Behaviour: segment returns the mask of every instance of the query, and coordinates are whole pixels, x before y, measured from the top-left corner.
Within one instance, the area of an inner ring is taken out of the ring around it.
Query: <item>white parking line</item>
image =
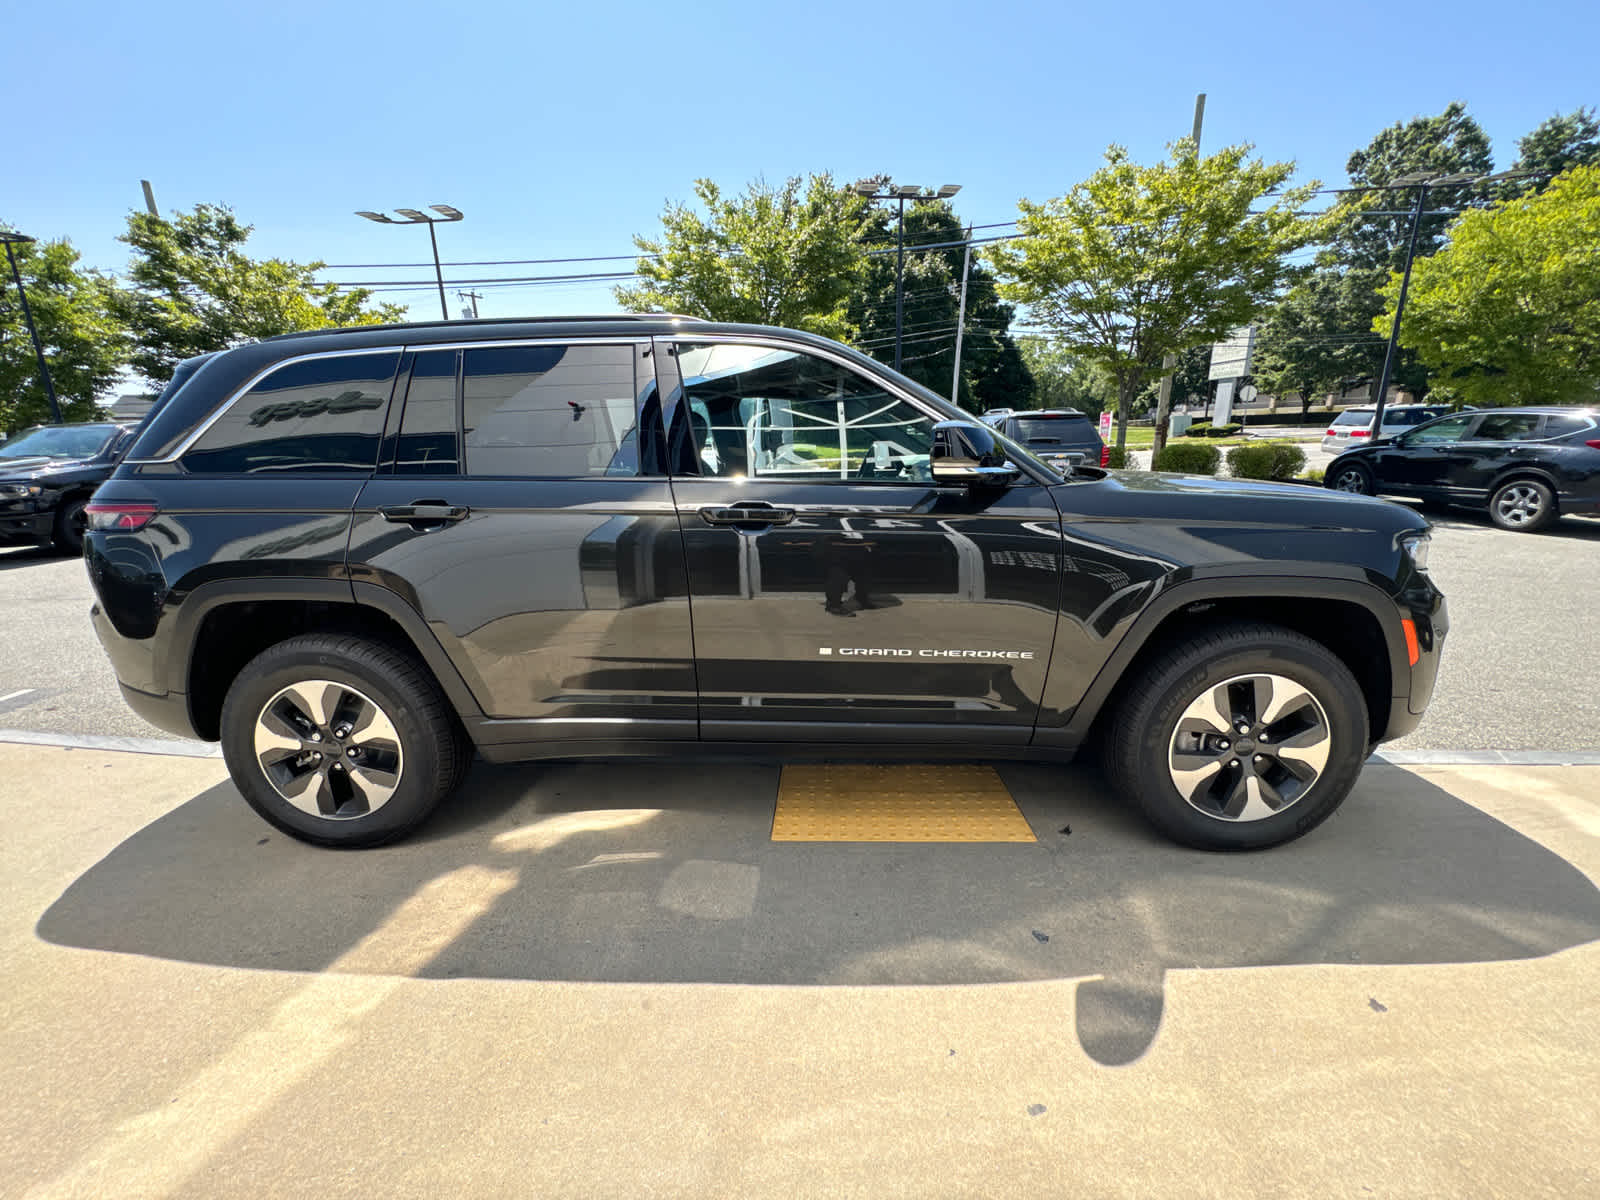
[[[0,697],[0,704],[31,694],[38,689],[22,689]]]

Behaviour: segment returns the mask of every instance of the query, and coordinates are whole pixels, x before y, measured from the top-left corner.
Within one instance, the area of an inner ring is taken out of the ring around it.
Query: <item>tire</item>
[[[1376,490],[1372,474],[1367,468],[1359,464],[1347,464],[1336,469],[1327,479],[1327,486],[1335,490],[1365,495],[1374,495]]]
[[[1489,510],[1491,520],[1499,528],[1517,532],[1535,532],[1545,529],[1555,521],[1559,515],[1554,492],[1547,484],[1535,479],[1524,478],[1509,481],[1498,487],[1490,497]]]
[[[1277,626],[1241,622],[1206,631],[1158,656],[1132,681],[1111,726],[1105,752],[1107,772],[1122,797],[1139,806],[1152,824],[1180,843],[1201,849],[1240,850],[1265,848],[1298,838],[1334,813],[1353,787],[1368,751],[1368,713],[1362,691],[1348,668],[1327,648],[1305,636]],[[1295,753],[1284,753],[1279,744],[1292,742]],[[1239,735],[1240,717],[1249,733]],[[1216,714],[1198,718],[1197,709]]]
[[[52,542],[56,549],[64,554],[82,555],[86,522],[85,509],[89,501],[89,497],[77,497],[64,503],[58,508],[53,527]]]
[[[303,841],[334,847],[369,847],[394,840],[416,828],[459,783],[471,762],[471,746],[436,683],[414,659],[386,644],[358,636],[313,634],[294,637],[268,648],[245,665],[228,690],[221,713],[221,746],[233,781],[252,808],[273,826]]]

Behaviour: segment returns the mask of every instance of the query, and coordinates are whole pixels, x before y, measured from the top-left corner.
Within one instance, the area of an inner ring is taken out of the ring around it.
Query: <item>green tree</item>
[[[1256,353],[1270,365],[1271,390],[1334,387],[1366,378],[1374,389],[1383,364],[1386,337],[1372,336],[1373,321],[1384,308],[1379,291],[1393,270],[1402,269],[1412,222],[1405,211],[1416,193],[1394,190],[1348,193],[1340,197],[1327,224],[1330,235],[1311,272],[1274,306],[1261,331]],[[1346,166],[1352,188],[1381,187],[1410,172],[1426,170],[1436,174],[1488,171],[1492,165],[1490,140],[1462,102],[1452,102],[1438,115],[1416,117],[1381,130],[1366,147],[1351,153]],[[1482,189],[1454,187],[1429,189],[1428,210],[1449,209],[1483,202]],[[1399,354],[1391,383],[1418,393],[1427,388],[1427,373],[1413,353]],[[1425,216],[1419,227],[1417,256],[1431,255],[1444,241],[1449,215]]]
[[[1075,357],[1071,351],[1051,338],[1040,336],[1028,336],[1019,341],[1021,355],[1034,383],[1034,407],[1045,409],[1071,408],[1095,417],[1115,402],[1113,385],[1102,371]]]
[[[63,417],[67,420],[93,420],[98,414],[97,400],[113,386],[128,356],[127,334],[112,312],[113,282],[97,272],[78,267],[79,254],[64,240],[12,245]],[[6,432],[51,419],[45,390],[39,376],[34,348],[8,266],[0,255],[0,396],[0,429]]]
[[[656,240],[636,234],[638,285],[615,288],[617,301],[631,311],[670,311],[713,320],[779,325],[844,339],[854,333],[846,308],[863,269],[864,253],[857,239],[867,215],[863,199],[837,186],[826,173],[809,177],[804,186],[797,176],[776,189],[758,178],[739,196],[726,197],[711,179],[698,179],[693,188],[705,214],[681,204],[668,204],[662,216],[662,235]]]
[[[1277,192],[1294,171],[1293,163],[1269,163],[1250,157],[1251,146],[1233,146],[1207,157],[1199,156],[1191,139],[1173,144],[1169,159],[1149,167],[1134,163],[1123,148],[1112,145],[1101,170],[1060,198],[1041,204],[1019,201],[1018,237],[992,254],[1007,298],[1028,304],[1034,321],[1050,329],[1076,356],[1105,370],[1117,382],[1118,446],[1124,446],[1133,402],[1148,381],[1160,373],[1163,356],[1221,339],[1230,329],[1248,322],[1276,293],[1286,273],[1286,255],[1320,236],[1320,224],[1299,215],[1315,185]],[[1165,441],[1158,422],[1157,444]]]
[[[1179,353],[1172,373],[1173,379],[1169,400],[1171,404],[1209,405],[1214,389],[1209,378],[1210,345],[1200,345]],[[1160,379],[1147,385],[1139,400],[1148,407],[1156,407],[1158,400]]]
[[[164,384],[182,359],[276,334],[334,326],[363,325],[403,319],[404,307],[385,303],[369,309],[370,292],[364,289],[342,290],[314,279],[323,263],[300,264],[280,259],[254,260],[242,249],[254,227],[241,223],[228,207],[200,204],[191,212],[177,212],[169,219],[140,212],[130,213],[127,232],[119,239],[133,248],[126,287],[117,293],[116,308],[134,339],[133,365],[154,384]]]
[[[1414,266],[1402,333],[1403,342],[1439,373],[1438,383],[1460,399],[1478,406],[1572,402],[1594,398],[1600,375],[1600,186],[1600,165],[1569,168],[1544,191],[1462,215],[1452,228],[1449,246]],[[1384,301],[1393,308],[1401,285],[1397,274],[1384,289]],[[1376,325],[1386,329],[1390,314],[1382,313]]]
[[[1552,116],[1518,141],[1519,154],[1513,169],[1549,172],[1549,175],[1528,180],[1520,184],[1520,191],[1543,191],[1555,176],[1573,166],[1589,166],[1600,164],[1600,125],[1593,107],[1581,107],[1568,114]]]
[[[931,200],[914,203],[906,210],[902,372],[942,395],[950,395],[966,233],[946,201]],[[1015,310],[1001,299],[992,273],[975,253],[968,272],[968,291],[962,345],[961,405],[976,413],[991,407],[1028,407],[1034,392],[1028,369],[1009,328]],[[849,318],[858,329],[857,347],[883,362],[893,363],[895,338],[896,212],[877,207],[869,217],[861,239],[867,252],[861,283],[850,301]]]

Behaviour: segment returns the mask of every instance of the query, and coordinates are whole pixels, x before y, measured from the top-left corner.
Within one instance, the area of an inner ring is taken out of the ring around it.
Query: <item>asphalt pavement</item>
[[[1438,687],[1426,719],[1414,734],[1391,745],[1395,750],[1598,750],[1600,746],[1600,646],[1593,593],[1600,576],[1600,520],[1565,518],[1553,531],[1532,535],[1498,531],[1483,514],[1462,510],[1426,513],[1436,527],[1430,568],[1449,601],[1451,622]],[[81,562],[30,549],[0,550],[0,722],[0,730],[169,738],[139,719],[122,703],[113,674],[87,619],[92,594]]]

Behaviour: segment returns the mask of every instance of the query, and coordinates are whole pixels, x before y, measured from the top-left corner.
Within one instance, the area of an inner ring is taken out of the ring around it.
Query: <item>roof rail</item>
[[[599,322],[627,322],[665,320],[706,323],[704,318],[689,315],[661,312],[624,313],[473,318],[392,323],[388,324],[338,326],[273,335],[259,340],[267,341],[374,331],[475,327],[503,325],[592,323]]]

